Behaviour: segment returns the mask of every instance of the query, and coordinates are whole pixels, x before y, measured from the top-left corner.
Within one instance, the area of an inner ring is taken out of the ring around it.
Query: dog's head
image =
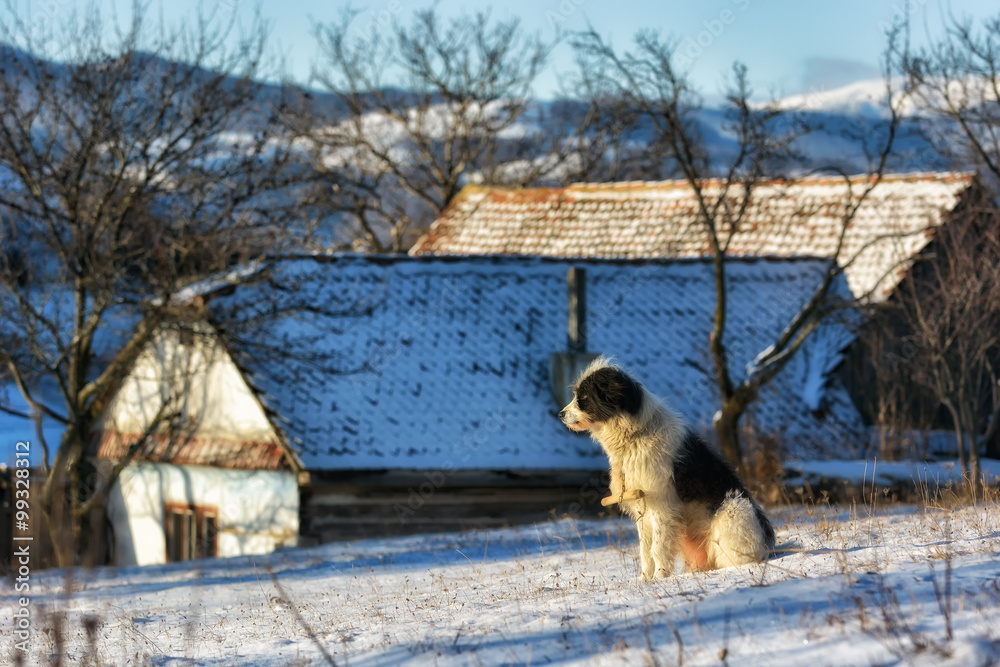
[[[617,416],[627,415],[636,416],[642,408],[643,394],[642,386],[619,368],[604,361],[600,360],[589,367],[580,377],[574,386],[574,399],[557,415],[570,430],[578,431],[591,430]]]

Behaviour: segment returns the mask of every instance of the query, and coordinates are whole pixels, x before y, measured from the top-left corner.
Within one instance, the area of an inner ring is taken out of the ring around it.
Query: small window
[[[165,507],[166,550],[168,562],[177,562],[201,558],[216,557],[218,552],[217,508],[175,503],[167,503]]]
[[[199,543],[199,558],[215,557],[217,553],[217,521],[214,511],[205,511],[202,515],[199,522],[201,527]]]

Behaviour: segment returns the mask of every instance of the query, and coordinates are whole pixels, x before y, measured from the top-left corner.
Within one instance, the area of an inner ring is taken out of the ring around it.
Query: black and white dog
[[[589,431],[608,456],[611,468],[611,494],[619,498],[627,490],[640,489],[644,497],[619,503],[636,522],[640,540],[643,580],[671,575],[676,557],[681,554],[689,569],[712,569],[761,561],[774,549],[775,533],[764,512],[731,467],[684,423],[683,419],[607,358],[599,358],[582,373],[574,386],[574,399],[558,416],[573,431]]]

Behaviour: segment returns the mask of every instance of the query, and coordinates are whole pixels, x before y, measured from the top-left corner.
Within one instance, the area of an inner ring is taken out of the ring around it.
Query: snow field
[[[385,665],[408,664],[472,665],[561,663],[599,665],[848,665],[881,664],[974,665],[1000,661],[1000,629],[993,618],[1000,607],[1000,506],[993,500],[966,507],[831,508],[823,505],[774,511],[783,552],[766,563],[710,572],[681,573],[665,580],[639,582],[634,528],[626,521],[561,521],[502,530],[363,541],[281,551],[268,557],[225,559],[140,568],[41,572],[32,581],[32,641],[24,664],[49,664],[60,651],[69,663],[112,665]],[[0,636],[12,647],[13,584],[1,596]]]

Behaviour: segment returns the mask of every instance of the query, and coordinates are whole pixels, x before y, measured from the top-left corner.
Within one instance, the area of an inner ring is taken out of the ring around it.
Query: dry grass
[[[1000,499],[995,489],[979,493],[974,502],[960,493],[925,493],[929,503],[887,507],[870,488],[867,501],[837,506],[824,497],[773,507],[784,549],[780,557],[762,564],[640,583],[633,528],[626,522],[565,521],[503,533],[471,534],[426,544],[421,554],[419,540],[385,543],[385,552],[344,547],[277,554],[257,564],[241,559],[217,571],[218,562],[201,564],[202,570],[167,569],[159,576],[133,575],[132,592],[117,596],[109,573],[74,571],[61,580],[48,574],[35,615],[35,651],[23,664],[146,665],[185,659],[197,664],[348,664],[359,659],[382,665],[416,659],[459,664],[522,664],[568,659],[603,664],[777,664],[828,663],[853,644],[862,644],[872,660],[938,663],[965,660],[973,649],[990,656],[999,636],[992,619],[1000,604],[1000,577],[980,577],[977,562],[995,560],[1000,547]]]

